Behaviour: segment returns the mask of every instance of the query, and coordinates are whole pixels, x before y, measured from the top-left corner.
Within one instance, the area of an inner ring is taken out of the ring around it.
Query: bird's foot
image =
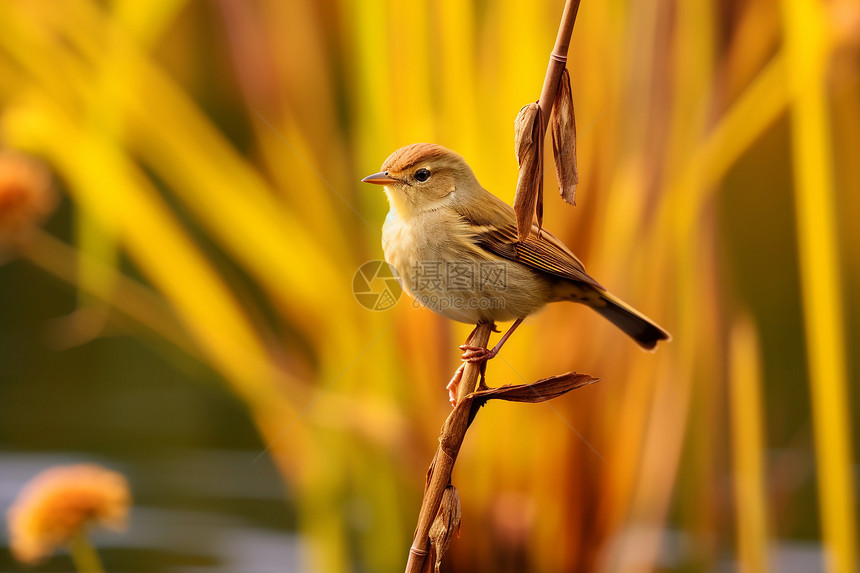
[[[452,406],[452,408],[456,406],[459,385],[463,375],[464,369],[466,364],[462,363],[459,367],[446,387],[449,393],[449,400]]]
[[[473,363],[482,362],[491,359],[496,356],[498,350],[495,348],[491,350],[483,347],[465,344],[458,347],[464,351],[460,359],[466,362]]]

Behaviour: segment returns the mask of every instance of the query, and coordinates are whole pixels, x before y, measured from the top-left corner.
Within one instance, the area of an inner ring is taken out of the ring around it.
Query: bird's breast
[[[454,260],[451,245],[451,230],[442,218],[421,215],[406,221],[392,211],[387,218],[383,227],[382,244],[386,261],[397,270],[404,287],[413,297],[418,290],[427,290],[415,280],[421,268],[439,262],[443,263],[447,260]]]
[[[382,243],[386,261],[395,269],[405,290],[420,304],[450,319],[472,324],[488,320],[503,322],[526,316],[541,307],[549,299],[548,286],[535,272],[521,264],[500,257],[478,246],[475,242],[472,229],[457,216],[449,216],[445,212],[432,211],[405,221],[394,213],[389,215],[383,228]]]

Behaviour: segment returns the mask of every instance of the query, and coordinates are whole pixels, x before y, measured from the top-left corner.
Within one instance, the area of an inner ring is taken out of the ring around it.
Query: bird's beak
[[[361,180],[363,182],[380,185],[386,185],[398,182],[397,180],[389,176],[387,171],[384,172],[380,172],[370,175],[366,177]]]

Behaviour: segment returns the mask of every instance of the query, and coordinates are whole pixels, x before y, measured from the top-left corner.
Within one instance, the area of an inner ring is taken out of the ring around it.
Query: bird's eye
[[[415,174],[415,179],[420,182],[424,182],[428,180],[431,174],[429,170],[425,168],[420,168],[422,169],[417,170]]]

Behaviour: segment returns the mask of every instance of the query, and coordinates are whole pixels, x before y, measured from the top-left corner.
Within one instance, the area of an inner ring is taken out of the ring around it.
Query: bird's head
[[[460,155],[442,146],[425,143],[416,143],[399,149],[389,156],[383,164],[380,172],[366,177],[361,181],[385,186],[385,190],[392,205],[404,217],[442,206],[453,199],[452,194],[456,192],[462,195],[467,194],[472,190],[480,187],[471,169]]]

